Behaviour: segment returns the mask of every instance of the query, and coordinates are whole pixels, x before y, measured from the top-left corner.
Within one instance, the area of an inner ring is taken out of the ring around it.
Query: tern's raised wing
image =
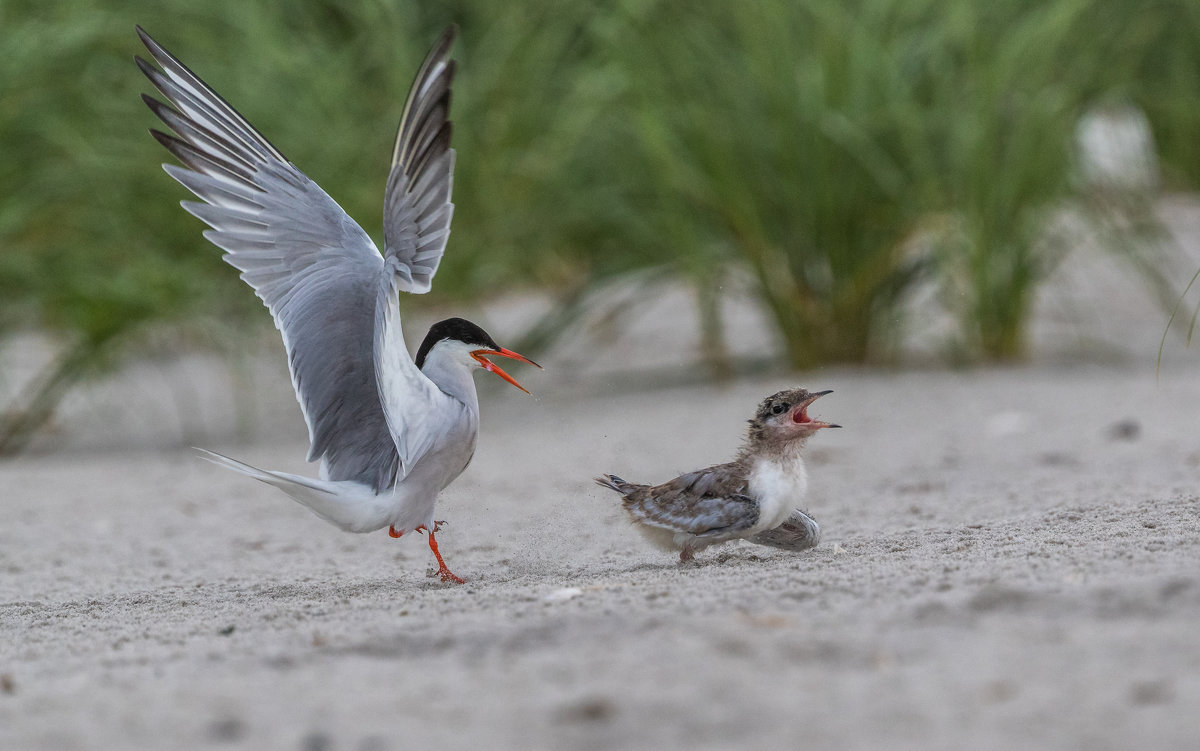
[[[752,527],[758,520],[760,511],[758,502],[746,495],[746,478],[734,463],[730,463],[686,474],[662,485],[639,488],[625,495],[624,507],[646,524],[674,531],[703,536],[734,534]]]
[[[322,476],[332,480],[357,480],[380,490],[391,486],[415,458],[402,455],[389,430],[376,379],[377,316],[387,295],[394,299],[394,285],[384,261],[367,235],[321,188],[303,174],[212,89],[138,27],[138,33],[161,71],[138,57],[138,65],[172,107],[144,95],[149,107],[178,137],[151,131],[187,168],[165,165],[166,171],[206,203],[183,202],[184,208],[211,226],[203,235],[226,252],[224,260],[236,268],[270,310],[287,350],[290,373],[310,434],[309,460],[323,459]],[[437,388],[404,356],[413,397]],[[394,338],[403,346],[397,327]]]
[[[397,291],[427,293],[447,243],[453,210],[451,198],[454,151],[450,148],[451,124],[448,118],[455,63],[447,57],[457,29],[450,25],[431,49],[416,75],[400,118],[385,195],[384,216],[386,291],[378,303],[376,323],[375,368],[385,412],[394,434],[403,475],[442,438],[448,411],[462,410],[466,407],[450,400],[414,365],[401,337]]]
[[[455,151],[450,146],[452,128],[449,113],[455,63],[447,57],[456,34],[456,27],[450,26],[434,45],[419,69],[405,104],[396,137],[385,197],[384,214],[385,258],[398,290],[415,293],[428,292],[447,243],[454,206],[451,201]]]

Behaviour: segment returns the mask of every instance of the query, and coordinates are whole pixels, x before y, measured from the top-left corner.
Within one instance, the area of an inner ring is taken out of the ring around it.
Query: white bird
[[[775,393],[761,402],[750,425],[745,443],[735,461],[688,473],[656,486],[630,483],[613,474],[595,478],[597,483],[620,493],[630,518],[651,541],[661,547],[680,551],[680,562],[691,560],[696,552],[710,546],[737,539],[794,551],[816,546],[820,529],[813,518],[796,508],[807,492],[807,475],[800,451],[807,439],[820,429],[840,426],[810,418],[806,409],[817,399],[831,391],[813,393],[801,388]]]
[[[486,356],[494,355],[537,364],[496,344],[480,327],[457,317],[431,327],[414,360],[408,354],[401,328],[398,292],[427,293],[446,247],[453,208],[451,196],[454,155],[448,116],[455,65],[447,56],[456,31],[449,27],[421,64],[400,119],[384,201],[384,251],[382,255],[362,228],[209,86],[138,27],[136,31],[160,70],[139,57],[136,63],[171,106],[144,94],[143,101],[178,137],[151,129],[151,134],[186,166],[163,164],[165,171],[205,202],[182,202],[182,207],[212,227],[204,233],[267,306],[284,341],[291,377],[309,432],[308,462],[320,460],[320,479],[259,469],[207,451],[212,461],[274,486],[340,529],[363,533],[387,527],[394,538],[413,530],[426,531],[443,581],[464,581],[449,571],[437,547],[434,508],[438,494],[467,468],[475,449],[480,412],[472,372],[480,367],[525,390]]]

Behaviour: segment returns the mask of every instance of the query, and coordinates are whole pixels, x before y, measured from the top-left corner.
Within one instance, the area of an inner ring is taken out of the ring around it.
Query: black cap
[[[425,360],[432,347],[439,342],[447,340],[459,341],[469,345],[476,345],[482,349],[500,350],[499,345],[481,328],[475,324],[465,319],[456,317],[443,320],[431,326],[416,354],[415,363],[418,368],[422,368]]]

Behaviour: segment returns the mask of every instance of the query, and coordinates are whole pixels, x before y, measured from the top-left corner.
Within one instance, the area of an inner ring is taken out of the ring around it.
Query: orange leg
[[[429,531],[425,525],[417,526],[415,530],[429,533],[429,545],[439,565],[438,574],[443,582],[465,584],[465,580],[452,573],[448,568],[441,555],[436,541],[435,534],[446,521],[435,521],[433,531]],[[403,537],[404,531],[397,531],[394,526],[389,526],[389,535],[393,538]]]
[[[430,531],[428,542],[431,549],[439,565],[439,569],[438,573],[442,581],[447,583],[451,582],[461,584],[466,584],[465,580],[459,577],[450,571],[444,561],[439,551],[434,533]]]

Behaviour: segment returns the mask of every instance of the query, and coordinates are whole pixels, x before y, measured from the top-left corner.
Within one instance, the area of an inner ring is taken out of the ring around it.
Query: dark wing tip
[[[448,58],[449,51],[458,33],[458,25],[452,24],[443,31],[442,35],[430,49],[419,68],[414,80],[414,84],[418,83],[428,75],[436,61],[444,61],[446,68],[444,75],[448,76],[448,82],[452,81],[456,68],[454,61]]]
[[[142,27],[138,23],[135,27],[136,32],[140,40],[154,58],[159,59],[162,54],[165,53],[165,49]],[[166,56],[170,57],[169,52]]]
[[[441,36],[433,49],[440,55],[444,55],[446,51],[453,43],[459,33],[460,29],[457,23],[450,23],[443,31]]]
[[[140,95],[143,102],[153,111],[158,114],[161,108],[170,108],[166,104],[146,93]]]
[[[139,55],[135,55],[135,63],[142,72],[149,78],[153,79],[152,73],[158,73],[157,68],[151,63],[143,58]]]
[[[183,143],[179,139],[171,135],[157,129],[151,128],[149,131],[152,136],[161,144],[170,150],[173,144],[178,143]]]

